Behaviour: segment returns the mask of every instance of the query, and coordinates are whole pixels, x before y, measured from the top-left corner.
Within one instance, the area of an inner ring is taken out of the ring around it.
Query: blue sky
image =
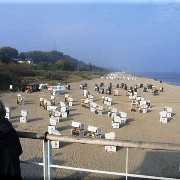
[[[121,1],[121,4],[118,0],[110,1],[99,1],[96,4],[94,0],[85,1],[81,0],[77,1],[70,0],[66,1],[59,1],[55,0],[51,1],[41,1],[5,0],[0,0],[0,20],[1,24],[0,31],[0,47],[5,46],[10,46],[15,48],[20,52],[25,51],[38,50],[49,51],[54,49],[54,42],[57,50],[83,61],[89,63],[104,67],[112,68],[116,70],[127,70],[131,72],[155,71],[180,72],[180,3],[178,0],[174,1],[145,1]]]

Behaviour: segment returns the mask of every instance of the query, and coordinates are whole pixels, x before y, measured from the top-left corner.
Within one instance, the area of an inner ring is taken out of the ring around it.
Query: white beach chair
[[[115,133],[113,132],[109,132],[111,133],[105,133],[105,139],[111,139],[111,140],[115,139]],[[116,152],[116,146],[105,146],[105,151],[108,152]]]
[[[167,123],[168,121],[167,112],[165,111],[161,111],[160,113],[159,111],[160,117],[160,123]]]

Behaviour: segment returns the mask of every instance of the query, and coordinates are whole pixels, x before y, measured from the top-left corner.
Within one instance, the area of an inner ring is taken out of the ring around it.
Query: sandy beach
[[[57,130],[63,135],[71,136],[71,125],[72,121],[77,121],[85,124],[85,130],[89,125],[99,127],[103,130],[103,133],[115,132],[115,140],[126,140],[152,142],[171,143],[180,144],[180,87],[158,82],[160,81],[139,77],[135,80],[119,79],[110,80],[98,78],[96,79],[70,83],[72,89],[64,91],[74,99],[73,105],[70,109],[70,115],[66,118],[61,118],[59,123],[57,123]],[[117,152],[106,152],[104,146],[90,145],[70,143],[61,143],[60,149],[53,149],[53,164],[65,166],[77,167],[107,171],[120,172],[125,172],[125,160],[126,148],[117,148]],[[35,92],[28,94],[22,92],[1,92],[0,97],[7,107],[11,107],[11,122],[17,131],[34,132],[46,133],[49,123],[49,112],[39,105],[39,101],[40,97],[44,97],[50,100],[51,94],[39,92]],[[180,178],[179,170],[180,152],[143,150],[137,149],[129,149],[129,166],[128,171],[129,173],[150,175],[155,176],[160,176],[176,178]],[[138,112],[134,112],[130,111],[131,101],[126,95],[127,91],[121,88],[116,88],[117,84],[124,82],[129,86],[142,83],[145,87],[148,83],[154,85],[158,90],[162,85],[164,88],[164,92],[159,92],[158,96],[153,95],[151,89],[144,93],[142,88],[138,88],[138,95],[146,99],[151,101],[151,107],[148,113],[143,114]],[[112,98],[112,103],[111,107],[115,107],[119,111],[127,112],[127,123],[118,129],[113,129],[111,125],[112,119],[106,114],[110,107],[102,103],[102,95],[94,90],[95,84],[99,84],[102,82],[107,86],[112,82],[112,89],[119,89],[119,96],[109,95],[104,95]],[[42,141],[39,140],[25,139],[20,138],[24,153],[20,157],[21,160],[27,160],[39,162],[43,162],[42,153]],[[74,171],[59,169],[53,169],[53,179],[119,179],[121,176],[103,175],[92,173],[85,173]],[[94,97],[94,102],[104,107],[105,111],[101,116],[93,113],[88,109],[81,106],[80,101],[84,98],[83,94],[83,90],[79,88],[80,84],[86,82],[87,84],[87,89]],[[43,179],[43,170],[42,166],[26,164],[22,163],[21,167],[23,179]],[[159,112],[163,110],[165,106],[173,108],[173,115],[166,125],[159,122],[160,117]],[[28,111],[28,123],[19,123],[21,109]],[[19,93],[25,98],[25,105],[17,105],[17,94]],[[59,101],[64,101],[64,95],[58,95]]]

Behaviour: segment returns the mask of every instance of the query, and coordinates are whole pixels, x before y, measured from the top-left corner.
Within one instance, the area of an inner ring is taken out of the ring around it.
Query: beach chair
[[[44,98],[43,101],[43,108],[47,110],[47,102],[48,100]]]
[[[60,106],[61,108],[66,106],[64,102],[60,101]]]
[[[122,125],[122,121],[121,117],[120,117],[117,115],[113,117],[113,121],[111,122],[111,126],[114,128],[120,128],[121,123]]]
[[[93,98],[95,98],[91,95],[88,95],[88,98],[89,102],[93,102]]]
[[[28,112],[26,111],[28,110],[21,110],[20,112],[21,116],[26,117],[27,117]]]
[[[160,113],[159,111],[160,117],[160,123],[167,123],[168,121],[167,112],[165,111],[161,111]]]
[[[135,101],[132,101],[131,106],[131,111],[132,111],[136,112],[138,107],[137,104],[139,104]]]
[[[53,131],[51,130],[56,130],[56,126],[54,125],[49,125],[48,128],[48,132],[49,134],[53,134]]]
[[[111,140],[115,139],[115,133],[113,132],[109,132],[111,133],[105,133],[105,139],[111,139]],[[116,152],[116,146],[105,146],[105,151],[108,152]]]
[[[121,124],[125,124],[127,119],[127,113],[119,111],[119,115],[121,122],[120,120]]]
[[[71,129],[71,135],[79,136],[80,137],[84,137],[84,124],[83,124],[79,122],[72,121],[71,127],[72,125],[73,129]]]
[[[112,91],[114,92],[114,96],[119,96],[119,90],[114,89],[116,90]],[[118,87],[119,87],[119,86],[118,85]]]
[[[100,128],[92,126],[88,126],[88,130],[87,137],[92,138],[101,138],[102,132],[102,130]]]
[[[55,95],[51,96],[50,103],[51,101],[51,105],[55,105],[56,100],[55,102],[55,96],[53,96]]]
[[[139,107],[138,111],[141,113],[147,113],[148,112],[148,108],[147,101],[143,100],[142,99],[139,103]]]
[[[170,107],[165,106],[164,109],[164,111],[168,112],[167,113],[167,117],[170,118],[171,118],[172,114],[172,108]]]
[[[21,116],[20,119],[20,123],[27,123],[28,122],[27,118],[27,114],[28,114],[27,110],[21,110],[20,112]]]
[[[56,117],[52,117],[54,116],[50,117],[49,121],[50,125],[56,126],[57,122],[59,122],[59,119]]]
[[[20,117],[20,123],[27,123],[28,122],[26,117]]]
[[[112,105],[112,98],[107,97],[109,98],[107,98],[107,103],[105,104],[109,105]]]
[[[60,142],[58,141],[50,141],[50,143],[53,149],[59,149],[60,147]],[[57,135],[61,135],[59,131],[55,129],[56,130],[52,129],[51,132],[52,134]]]
[[[113,128],[120,128],[120,124],[121,123],[112,121],[112,124],[111,124]]]
[[[44,99],[45,98],[40,97],[40,106],[43,106],[44,102],[43,103]]]
[[[158,95],[158,90],[156,88],[153,92],[154,95]]]
[[[143,90],[143,92],[147,92],[147,87],[144,87]]]
[[[22,98],[21,94],[17,94],[17,104],[21,105],[23,100],[23,96]]]
[[[160,87],[159,91],[162,92],[164,91],[164,87]]]
[[[7,118],[10,122],[11,118],[11,108],[9,107],[5,107],[6,113],[5,118]]]

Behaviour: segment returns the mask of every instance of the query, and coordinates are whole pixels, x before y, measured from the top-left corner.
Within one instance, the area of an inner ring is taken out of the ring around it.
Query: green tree
[[[64,70],[65,62],[64,60],[56,60],[58,61],[54,64],[53,69],[58,70]]]
[[[54,62],[55,62],[59,59],[63,59],[63,53],[55,50],[48,52],[46,52],[46,55],[49,61]]]
[[[41,62],[35,65],[35,69],[42,70],[47,70],[51,69],[51,65],[52,67],[51,63],[45,62]]]
[[[25,61],[26,57],[26,56],[25,52],[21,52],[18,57],[22,60]]]
[[[17,52],[19,51],[14,48],[10,47],[3,47],[1,48],[0,49],[0,57],[1,61],[5,63],[9,63],[13,58],[17,58],[19,53]]]
[[[46,54],[46,52],[40,51],[31,51],[27,52],[22,52],[20,53],[20,57],[22,57],[24,59],[28,58],[32,59],[34,63],[47,62],[48,62],[49,59],[48,58]]]

